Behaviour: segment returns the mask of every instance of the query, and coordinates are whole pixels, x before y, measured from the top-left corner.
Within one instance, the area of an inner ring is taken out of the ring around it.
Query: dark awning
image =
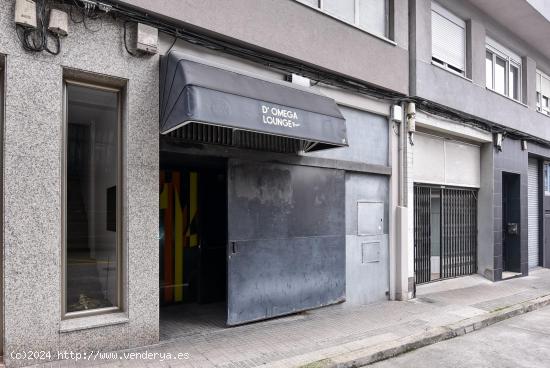
[[[160,81],[160,134],[166,134],[190,123],[197,123],[296,139],[308,143],[309,150],[347,146],[346,128],[345,121],[334,100],[304,88],[295,87],[286,82],[268,81],[247,75],[194,61],[174,51],[161,58]]]

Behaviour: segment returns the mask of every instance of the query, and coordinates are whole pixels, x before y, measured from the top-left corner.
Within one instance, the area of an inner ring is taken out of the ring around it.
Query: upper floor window
[[[466,56],[466,25],[465,21],[459,18],[447,10],[436,3],[432,2],[432,61],[450,70],[463,75],[465,74]]]
[[[494,40],[487,38],[486,61],[486,87],[498,93],[519,101],[521,98],[521,57],[499,44]]]
[[[537,70],[536,75],[536,81],[537,103],[537,111],[544,113],[546,115],[550,115],[550,107],[549,103],[550,95],[550,77],[541,71]]]
[[[389,0],[297,0],[303,3],[318,9],[350,24],[374,34],[389,38]]]

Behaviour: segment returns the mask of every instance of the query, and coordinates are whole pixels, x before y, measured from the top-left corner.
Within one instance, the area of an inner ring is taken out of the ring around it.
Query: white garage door
[[[458,141],[421,133],[417,133],[415,137],[413,167],[414,182],[418,183],[480,188],[480,147],[475,145]]]
[[[540,220],[539,195],[538,160],[530,158],[528,165],[528,259],[529,269],[539,265],[539,226]]]

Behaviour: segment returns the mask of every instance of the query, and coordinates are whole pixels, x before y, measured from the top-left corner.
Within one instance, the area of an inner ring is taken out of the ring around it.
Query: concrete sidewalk
[[[418,288],[417,299],[405,302],[386,302],[355,308],[339,305],[307,312],[301,314],[243,326],[194,334],[148,347],[124,352],[173,354],[188,353],[190,358],[179,360],[120,360],[121,351],[117,360],[95,360],[76,363],[68,361],[52,363],[48,366],[155,367],[300,367],[344,367],[359,366],[472,331],[513,316],[550,304],[550,270],[540,269],[531,272],[530,276],[493,283],[478,276],[464,277],[425,285]]]

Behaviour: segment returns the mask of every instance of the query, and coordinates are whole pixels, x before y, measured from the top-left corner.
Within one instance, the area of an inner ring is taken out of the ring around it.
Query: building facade
[[[428,115],[421,111],[418,117],[418,138],[409,147],[408,167],[413,173],[408,176],[409,214],[415,216],[415,223],[409,223],[409,254],[414,254],[417,283],[475,272],[495,281],[526,274],[534,267],[546,266],[547,246],[545,240],[544,205],[545,145],[548,138],[545,90],[545,71],[548,67],[548,50],[540,42],[540,37],[548,31],[548,9],[541,1],[502,2],[462,1],[411,1],[410,38],[411,71],[410,96],[416,99]],[[450,187],[457,190],[470,190],[474,201],[465,204],[447,192],[447,203],[441,193]],[[426,165],[436,152],[441,157],[434,171],[426,171]],[[422,203],[421,197],[431,195],[425,190],[431,190],[432,199]],[[445,213],[446,207],[456,207],[458,212]],[[421,212],[430,206],[435,207],[428,215]],[[410,200],[418,193],[418,202]]]
[[[338,303],[352,307],[385,300],[406,300],[414,296],[416,284],[477,273],[493,281],[528,275],[530,269],[550,263],[546,215],[549,199],[550,130],[545,126],[550,112],[550,52],[541,34],[550,30],[550,16],[542,1],[483,1],[377,0],[367,1],[268,0],[208,1],[36,1],[36,28],[14,23],[20,1],[11,0],[0,3],[0,84],[2,135],[2,345],[4,361],[10,368],[32,364],[12,353],[28,351],[108,351],[149,345],[174,337],[162,327],[169,320],[200,330],[195,316],[207,315],[220,329]],[[68,31],[64,37],[45,29],[53,9],[67,13]]]
[[[166,337],[162,329],[163,318],[193,319],[197,312],[209,311],[223,326],[245,323],[336,303],[352,305],[409,297],[408,279],[401,271],[402,258],[395,214],[399,205],[400,126],[390,114],[409,90],[408,3],[404,0],[373,2],[373,7],[341,7],[338,2],[325,2],[322,8],[312,2],[281,1],[193,2],[127,2],[75,3],[37,2],[37,29],[15,24],[16,0],[1,3],[3,146],[3,337],[4,362],[11,367],[31,364],[12,352],[115,350],[153,344]],[[60,38],[43,32],[42,25],[53,8],[70,14],[68,35]],[[157,53],[140,53],[136,48],[139,32],[138,21],[158,29]],[[381,59],[369,57],[374,51]]]

